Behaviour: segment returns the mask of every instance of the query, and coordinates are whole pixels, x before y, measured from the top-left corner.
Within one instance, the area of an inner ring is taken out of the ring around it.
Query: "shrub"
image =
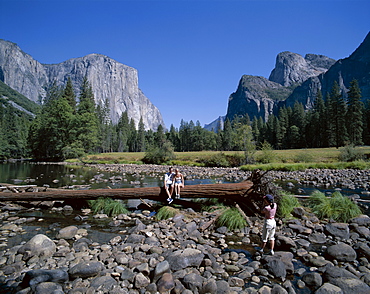
[[[340,149],[340,151],[339,160],[342,161],[346,162],[350,162],[363,159],[364,157],[364,155],[363,151],[357,148],[356,148],[352,145],[346,145],[346,146]]]
[[[104,213],[110,216],[116,216],[114,215],[124,214],[128,213],[128,211],[124,204],[121,200],[116,200],[109,198],[105,198],[101,197],[96,200],[88,200],[88,203],[94,214],[100,213]]]
[[[168,219],[173,217],[180,212],[179,211],[179,210],[170,206],[162,206],[158,211],[156,215],[156,219],[159,220],[163,220]]]
[[[144,158],[142,160],[144,163],[149,164],[161,164],[166,163],[175,158],[174,149],[171,142],[167,141],[167,142],[163,143],[162,147],[153,147],[148,150],[145,154]]]
[[[333,193],[331,197],[327,197],[322,193],[316,190],[311,196],[308,201],[309,204],[313,211],[320,219],[325,218],[330,218],[340,222],[347,222],[351,219],[361,214],[361,209],[352,200],[338,192]]]
[[[285,218],[290,218],[292,217],[291,213],[295,207],[297,207],[301,206],[298,199],[292,195],[289,194],[285,192],[281,194],[280,200],[278,206],[278,211],[277,213],[280,217]]]
[[[262,153],[259,157],[259,161],[264,164],[273,162],[276,156],[274,151],[272,147],[268,142],[264,142],[262,145],[261,149]]]
[[[212,155],[210,157],[201,159],[200,162],[204,163],[206,165],[204,166],[215,167],[228,167],[229,165],[229,161],[228,161],[226,156],[224,153],[220,152]]]
[[[246,160],[246,156],[242,154],[235,153],[232,155],[226,155],[226,158],[228,162],[228,166],[234,167],[238,167],[245,163]]]
[[[247,223],[243,216],[240,213],[238,209],[233,207],[234,208],[226,208],[222,213],[217,219],[216,222],[216,226],[220,227],[222,226],[226,226],[229,230],[233,231],[237,229],[242,229],[247,226]]]
[[[306,152],[301,152],[295,156],[295,157],[294,161],[297,162],[302,162],[306,163],[310,162],[314,162],[314,157],[310,152],[309,154],[306,150]]]

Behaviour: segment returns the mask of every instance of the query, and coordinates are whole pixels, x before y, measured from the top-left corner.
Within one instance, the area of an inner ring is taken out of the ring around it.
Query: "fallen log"
[[[116,199],[146,199],[162,201],[166,199],[167,195],[163,187],[146,187],[142,188],[131,188],[109,189],[74,190],[59,190],[55,191],[47,190],[43,192],[28,192],[16,193],[0,192],[0,201],[35,201],[58,200],[92,200],[101,197],[108,197]],[[192,185],[186,185],[181,191],[181,198],[235,198],[246,197],[253,183],[249,181],[245,181],[240,183],[216,184]]]

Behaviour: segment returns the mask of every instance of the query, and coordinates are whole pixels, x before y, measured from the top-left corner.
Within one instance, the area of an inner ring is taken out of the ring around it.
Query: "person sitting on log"
[[[164,187],[168,196],[167,201],[171,204],[173,200],[172,198],[172,194],[174,189],[173,180],[174,174],[172,171],[172,167],[169,167],[169,172],[166,173],[164,177]]]
[[[178,169],[175,169],[174,179],[175,183],[175,189],[176,199],[179,199],[180,197],[180,189],[184,187],[184,176],[180,173]]]

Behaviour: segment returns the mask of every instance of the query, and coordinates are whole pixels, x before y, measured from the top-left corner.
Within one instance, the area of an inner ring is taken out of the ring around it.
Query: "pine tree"
[[[145,128],[142,117],[140,117],[139,124],[138,123],[137,141],[137,151],[139,152],[143,152],[146,150],[145,141]]]
[[[96,148],[98,144],[98,127],[99,125],[97,112],[96,110],[94,97],[91,86],[86,77],[85,77],[82,83],[81,89],[81,93],[79,97],[79,103],[77,107],[77,139],[78,143],[84,150],[87,153],[93,152]]]
[[[116,126],[117,140],[115,147],[118,152],[125,152],[129,151],[128,141],[129,137],[129,120],[128,116],[127,111],[126,111],[122,113],[120,118]]]
[[[347,135],[346,122],[346,104],[340,91],[339,84],[335,81],[327,101],[329,102],[327,107],[328,111],[328,119],[330,123],[329,131],[330,141],[331,146],[339,147],[345,145],[348,139]]]
[[[362,145],[363,143],[362,137],[363,131],[363,109],[364,107],[361,101],[361,91],[358,84],[357,79],[350,82],[350,87],[348,93],[348,100],[347,105],[348,109],[347,114],[347,128],[349,136],[349,142],[354,145]]]
[[[73,110],[75,113],[76,107],[76,96],[74,92],[72,81],[71,81],[70,77],[68,77],[66,85],[63,91],[62,96],[66,99]]]
[[[232,142],[233,132],[230,120],[228,118],[225,120],[224,127],[222,134],[223,134],[222,138],[222,142],[223,150],[227,151],[232,150],[233,145]]]

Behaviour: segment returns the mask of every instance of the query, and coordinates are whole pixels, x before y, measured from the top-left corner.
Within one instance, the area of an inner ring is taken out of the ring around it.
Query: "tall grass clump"
[[[96,200],[88,200],[88,203],[94,214],[101,213],[107,214],[109,216],[115,216],[121,214],[126,214],[129,212],[128,211],[122,200],[116,200],[109,198],[105,198],[101,197]]]
[[[338,192],[334,192],[331,197],[326,197],[322,192],[316,191],[309,197],[308,202],[310,207],[315,214],[321,219],[325,218],[329,218],[339,222],[347,222],[351,219],[358,216],[362,213],[361,209],[352,200]]]
[[[179,211],[179,210],[173,207],[169,206],[163,206],[157,211],[156,218],[158,220],[165,220],[173,217],[180,212]]]
[[[298,199],[292,195],[289,194],[285,192],[286,193],[282,193],[278,206],[278,210],[277,213],[280,217],[285,218],[291,218],[292,216],[292,214],[291,214],[294,208],[297,207],[301,206],[301,205]]]
[[[233,231],[237,229],[242,229],[247,226],[247,222],[246,221],[240,213],[238,209],[234,207],[232,208],[231,209],[230,207],[225,209],[217,219],[216,222],[216,226],[219,227],[226,226],[229,230]]]

